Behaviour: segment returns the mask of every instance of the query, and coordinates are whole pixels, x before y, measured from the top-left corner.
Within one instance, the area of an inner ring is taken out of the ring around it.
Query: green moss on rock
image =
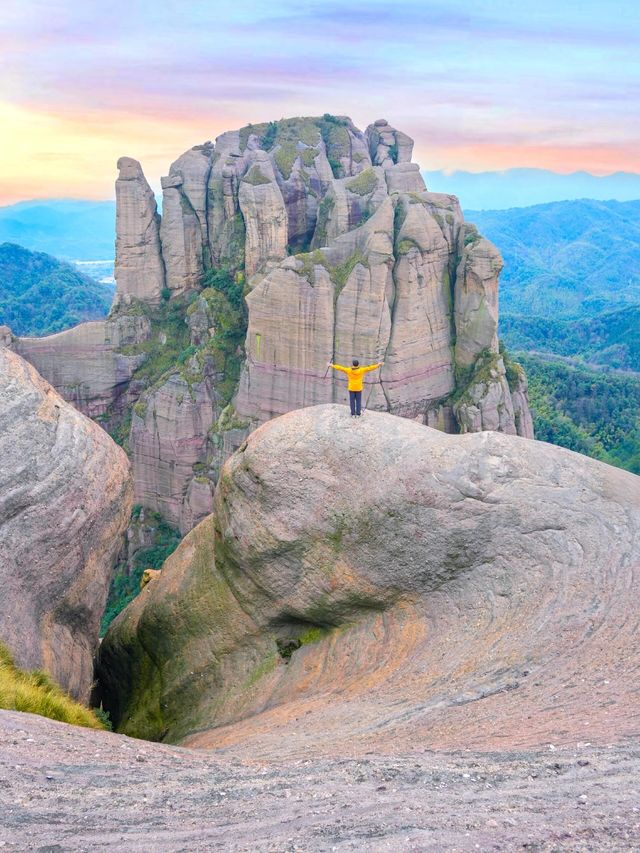
[[[253,186],[257,186],[271,183],[270,179],[265,176],[261,171],[258,165],[254,165],[244,177],[243,176],[242,182],[246,183]]]
[[[367,168],[346,184],[348,190],[361,196],[370,195],[376,188],[378,183],[376,174],[373,168]]]
[[[295,162],[298,156],[298,151],[295,143],[286,142],[281,144],[279,148],[275,151],[274,158],[276,164],[285,181],[289,179]]]

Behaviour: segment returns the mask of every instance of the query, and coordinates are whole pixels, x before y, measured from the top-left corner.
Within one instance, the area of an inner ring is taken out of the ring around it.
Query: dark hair
[[[353,359],[352,362],[352,366],[355,367],[359,366],[359,362],[357,359]]]

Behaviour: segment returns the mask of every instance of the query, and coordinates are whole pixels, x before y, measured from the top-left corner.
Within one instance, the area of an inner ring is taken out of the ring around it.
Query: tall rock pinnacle
[[[164,264],[160,244],[160,220],[154,195],[144,175],[139,162],[130,157],[123,157],[118,160],[119,177],[116,181],[116,251],[115,274],[117,285],[115,306],[128,305],[134,298],[153,305],[160,303],[165,282]]]

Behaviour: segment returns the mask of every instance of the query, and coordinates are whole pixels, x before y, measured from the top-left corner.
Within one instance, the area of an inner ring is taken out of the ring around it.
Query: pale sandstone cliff
[[[132,158],[123,157],[118,160],[119,177],[116,182],[116,253],[115,276],[118,283],[115,300],[117,305],[126,305],[137,299],[153,305],[159,304],[165,283],[164,263],[160,249],[160,219],[153,193],[143,174],[140,164]]]
[[[98,417],[110,413],[121,413],[137,399],[138,390],[129,386],[136,370],[144,363],[146,356],[143,351],[127,354],[129,350],[147,341],[151,331],[148,317],[123,314],[104,321],[88,322],[56,334],[39,338],[6,338],[3,345],[10,347],[33,365],[62,396],[88,417]]]
[[[86,702],[93,682],[93,656],[98,642],[98,630],[114,565],[130,515],[132,500],[130,466],[125,454],[104,431],[65,402],[31,365],[6,348],[0,348],[0,627],[0,641],[8,645],[20,667],[46,669],[62,687]]]

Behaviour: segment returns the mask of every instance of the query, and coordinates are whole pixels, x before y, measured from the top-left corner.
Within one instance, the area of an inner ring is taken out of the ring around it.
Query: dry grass
[[[13,710],[32,713],[71,724],[99,729],[104,727],[91,710],[70,698],[47,674],[41,671],[26,672],[16,667],[8,649],[0,642],[0,709]]]

